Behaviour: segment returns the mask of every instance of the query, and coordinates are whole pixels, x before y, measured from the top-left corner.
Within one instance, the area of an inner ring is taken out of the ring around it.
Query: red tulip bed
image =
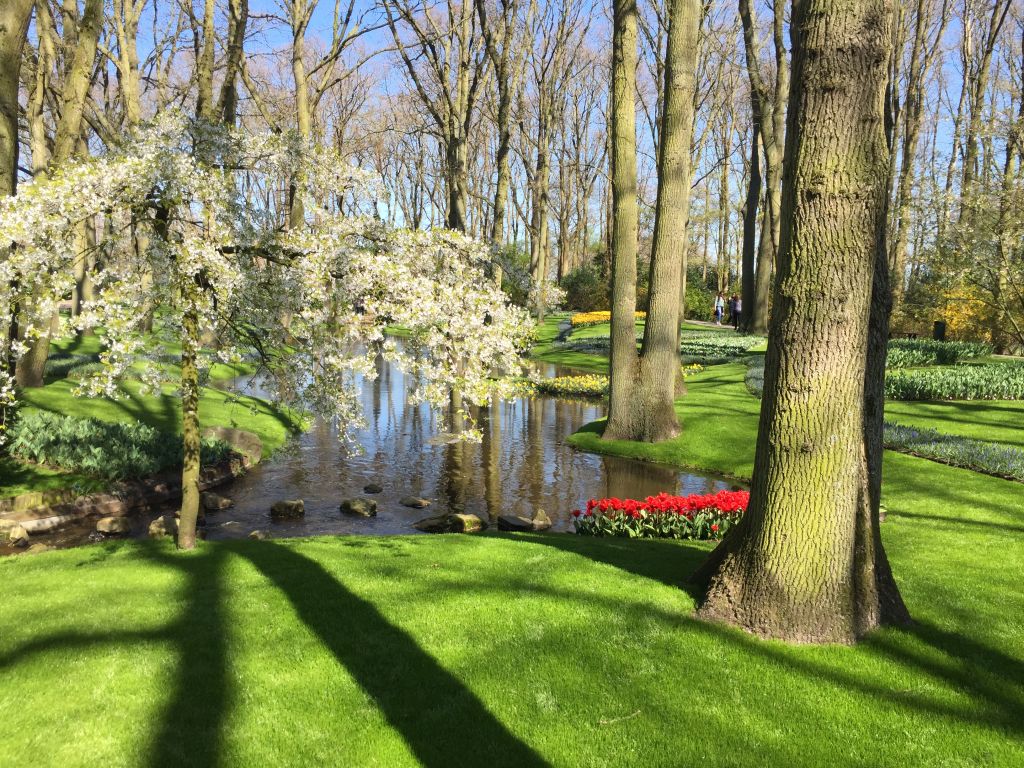
[[[724,490],[713,494],[681,496],[672,496],[664,493],[641,500],[610,498],[588,501],[586,510],[576,510],[573,514],[576,533],[584,535],[642,538],[663,538],[709,540],[719,539],[742,517],[749,503],[749,492]]]

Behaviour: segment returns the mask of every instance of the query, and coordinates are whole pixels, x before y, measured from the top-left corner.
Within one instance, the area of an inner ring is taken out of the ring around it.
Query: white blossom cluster
[[[0,264],[0,345],[8,361],[25,353],[25,340],[49,332],[57,307],[73,290],[75,260],[81,258],[81,225],[95,228],[96,296],[60,331],[98,329],[103,343],[103,371],[82,382],[82,395],[118,396],[117,380],[130,367],[142,368],[149,387],[164,385],[177,371],[159,362],[169,340],[196,354],[202,366],[257,355],[265,363],[280,400],[336,420],[343,428],[359,425],[362,417],[355,385],[357,375],[374,376],[373,356],[380,353],[412,374],[412,399],[440,408],[452,400],[481,404],[490,394],[511,392],[533,324],[525,311],[512,305],[484,274],[489,255],[485,246],[454,232],[393,231],[371,216],[340,216],[338,209],[359,210],[359,200],[372,200],[374,180],[324,148],[303,145],[292,135],[248,135],[166,114],[119,150],[56,170],[45,180],[22,185],[16,196],[0,201],[0,241],[7,250]],[[291,229],[274,193],[283,189],[302,196],[306,224]],[[7,406],[15,402],[14,381],[7,370],[0,374],[0,397]],[[410,338],[401,346],[383,335],[389,324],[408,328]],[[157,333],[146,332],[146,320],[155,314]],[[196,333],[187,332],[190,315],[198,319]]]

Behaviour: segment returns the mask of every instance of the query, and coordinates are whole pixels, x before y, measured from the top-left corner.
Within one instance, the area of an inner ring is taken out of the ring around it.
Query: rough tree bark
[[[649,305],[641,351],[637,354],[634,329],[637,219],[634,86],[636,53],[636,3],[616,2],[613,41],[613,173],[614,199],[612,340],[610,408],[604,438],[656,442],[676,436],[680,428],[674,405],[680,374],[678,335],[681,273],[685,270],[690,179],[690,149],[693,127],[695,74],[701,7],[699,0],[671,0],[670,6],[658,175],[659,179],[651,260]]]
[[[18,95],[21,58],[33,6],[35,0],[11,0],[0,5],[0,167],[0,195],[8,196],[15,194],[17,175],[18,149]]]
[[[66,30],[66,34],[73,34],[75,42],[61,92],[60,105],[61,109],[56,131],[50,167],[58,167],[73,156],[81,139],[82,120],[92,76],[99,36],[103,22],[103,0],[87,0],[73,30]],[[26,340],[28,349],[18,362],[16,372],[16,379],[19,386],[26,388],[41,387],[50,345],[50,317],[35,318],[35,325],[48,328],[40,336]],[[27,307],[27,316],[32,316],[32,307]]]
[[[887,272],[875,268],[887,262],[885,178],[888,152],[882,112],[891,40],[892,0],[868,0],[854,4],[832,0],[795,0],[792,17],[793,80],[791,85],[782,204],[782,234],[751,498],[748,512],[693,577],[707,589],[699,611],[702,618],[735,624],[755,634],[801,642],[852,642],[881,624],[903,622],[907,618],[881,545],[876,504],[881,478],[879,435],[882,403],[877,389],[888,304]]]

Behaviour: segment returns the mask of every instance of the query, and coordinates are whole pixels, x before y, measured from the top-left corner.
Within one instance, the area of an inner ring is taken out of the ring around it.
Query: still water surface
[[[737,486],[723,479],[688,473],[662,465],[577,452],[564,439],[587,423],[604,416],[604,404],[538,396],[498,402],[473,412],[484,437],[481,443],[447,442],[433,413],[426,407],[406,403],[407,380],[401,370],[378,358],[378,377],[362,383],[362,399],[368,425],[356,435],[363,451],[360,455],[344,456],[332,427],[321,422],[222,492],[235,500],[234,508],[208,516],[208,538],[242,537],[255,529],[269,530],[276,536],[303,536],[323,534],[414,534],[413,521],[446,511],[473,513],[493,522],[500,513],[529,517],[541,508],[553,519],[555,530],[571,530],[571,512],[591,498],[611,496],[641,498],[664,491],[675,494],[704,493]],[[341,500],[361,496],[366,483],[381,484],[384,492],[370,496],[378,502],[378,517],[367,519],[345,516],[338,511]],[[304,520],[275,523],[269,520],[269,507],[275,500],[303,498],[306,511]],[[413,494],[433,502],[425,511],[400,506],[400,498]],[[258,385],[241,379],[235,387],[258,395]],[[568,373],[549,365],[540,371],[546,377]]]

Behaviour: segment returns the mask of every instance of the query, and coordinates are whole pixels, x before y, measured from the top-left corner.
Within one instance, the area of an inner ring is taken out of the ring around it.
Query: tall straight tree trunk
[[[742,275],[741,284],[743,309],[741,319],[743,330],[749,330],[749,318],[756,302],[756,285],[755,281],[757,237],[759,214],[758,208],[761,195],[762,183],[760,165],[759,131],[757,122],[752,122],[748,185],[743,214]]]
[[[680,428],[674,405],[681,378],[678,344],[681,276],[686,264],[690,177],[690,154],[693,124],[695,77],[701,5],[699,0],[672,0],[669,6],[669,23],[658,163],[659,179],[651,260],[649,304],[641,353],[636,353],[634,323],[636,267],[636,188],[635,125],[627,121],[632,110],[633,81],[618,69],[620,65],[631,66],[635,57],[635,7],[622,4],[624,13],[616,16],[616,34],[619,46],[613,45],[613,129],[617,131],[613,139],[616,213],[612,345],[611,400],[604,438],[657,442],[677,435]],[[630,265],[624,264],[619,238],[631,237]],[[620,232],[620,211],[624,207],[628,228]],[[632,280],[631,286],[619,285],[621,276]],[[632,183],[628,201],[620,199]],[[628,95],[629,106],[617,101]],[[618,176],[623,163],[625,176]],[[628,84],[629,91],[618,90]]]
[[[763,182],[766,188],[764,203],[765,208],[754,280],[753,300],[749,303],[744,296],[744,321],[748,331],[765,334],[768,328],[769,306],[773,272],[780,236],[780,221],[782,166],[784,154],[785,126],[789,69],[784,41],[785,5],[781,0],[774,3],[772,30],[775,64],[774,88],[770,90],[761,73],[761,65],[757,46],[756,17],[751,0],[739,0],[739,13],[743,27],[744,45],[748,77],[750,84],[752,118],[758,129],[764,152],[765,164]]]
[[[21,57],[33,8],[34,0],[6,0],[0,6],[0,196],[9,196],[15,194],[16,187],[18,154],[18,97]]]
[[[795,0],[792,16],[793,77],[790,96],[782,207],[782,234],[750,505],[747,513],[694,576],[707,590],[698,613],[704,618],[735,624],[756,634],[802,642],[852,642],[880,624],[907,620],[880,541],[874,498],[880,485],[880,452],[872,448],[882,402],[865,405],[865,397],[878,394],[869,385],[869,337],[873,367],[878,369],[881,325],[871,322],[872,311],[889,293],[875,266],[885,259],[887,142],[883,122],[883,99],[891,44],[892,1]]]
[[[446,178],[448,189],[448,203],[446,221],[446,228],[464,233],[466,229],[466,218],[468,189],[467,174],[467,159],[468,151],[465,138],[460,134],[449,137],[446,145]]]
[[[610,126],[611,158],[611,260],[612,274],[611,311],[609,419],[604,435],[611,439],[631,433],[630,412],[639,359],[636,347],[635,325],[638,237],[638,200],[635,97],[637,57],[637,0],[613,0],[613,19]]]

